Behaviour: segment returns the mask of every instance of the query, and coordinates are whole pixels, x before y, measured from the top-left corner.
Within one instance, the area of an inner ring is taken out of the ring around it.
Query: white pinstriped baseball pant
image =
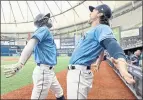
[[[72,99],[70,100],[75,99],[80,99],[84,100],[87,99],[88,94],[90,89],[92,88],[93,74],[91,70],[87,70],[85,66],[79,65],[75,65],[76,67],[76,69],[69,69],[67,75],[67,99]]]
[[[32,92],[31,99],[45,99],[47,98],[49,89],[54,93],[57,98],[61,97],[63,94],[63,90],[61,86],[56,77],[54,70],[54,68],[50,69],[48,68],[50,67],[42,64],[40,66],[36,66],[33,72],[33,77],[32,75],[33,80],[33,84],[34,84]]]

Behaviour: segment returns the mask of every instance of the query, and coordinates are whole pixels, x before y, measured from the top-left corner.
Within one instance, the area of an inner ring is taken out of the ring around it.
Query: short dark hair
[[[100,23],[103,24],[110,26],[109,19],[108,17],[107,19],[107,17],[103,15],[103,16],[100,17]]]

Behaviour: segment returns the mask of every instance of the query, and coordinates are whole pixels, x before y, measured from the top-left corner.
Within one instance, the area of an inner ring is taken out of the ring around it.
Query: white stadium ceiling
[[[85,1],[1,1],[1,32],[32,32],[35,30],[35,26],[33,24],[33,20],[37,14],[42,13],[44,14],[51,13],[53,24],[53,28],[58,28],[85,21],[89,19],[89,16],[90,12],[88,9],[88,5],[97,6],[103,3],[109,5],[113,11],[116,9],[125,5],[128,3],[133,2],[131,1],[100,1],[102,0],[96,1],[89,1],[83,0]]]

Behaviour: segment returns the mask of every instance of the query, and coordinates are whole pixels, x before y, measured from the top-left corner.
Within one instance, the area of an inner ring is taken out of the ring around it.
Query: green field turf
[[[20,88],[27,85],[32,83],[32,73],[36,65],[33,59],[34,58],[30,58],[29,60],[22,70],[14,76],[10,78],[5,78],[4,74],[3,73],[3,68],[1,68],[1,94],[4,94],[9,92]],[[69,57],[58,57],[57,62],[56,69],[55,67],[55,72],[59,72],[67,68],[67,66],[69,62]],[[1,65],[13,64],[17,62],[15,61],[5,61],[1,60]]]

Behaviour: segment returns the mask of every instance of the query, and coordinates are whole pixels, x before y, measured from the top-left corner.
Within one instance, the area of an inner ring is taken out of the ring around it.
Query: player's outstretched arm
[[[10,65],[4,67],[4,73],[7,78],[11,77],[17,73],[26,63],[27,61],[30,57],[33,51],[34,46],[38,43],[38,40],[34,38],[33,38],[31,39],[30,39],[26,46],[24,48],[22,52],[19,60],[18,63]]]
[[[21,54],[20,58],[18,62],[23,64],[24,65],[25,65],[27,61],[30,57],[33,51],[34,47],[38,42],[39,41],[35,38],[30,39],[29,41],[23,50]]]
[[[112,60],[112,61],[115,66],[119,71],[121,75],[126,81],[127,83],[131,84],[135,83],[135,81],[132,76],[132,75],[128,73],[127,66],[126,57],[123,50],[122,49],[114,38],[108,38],[106,39],[105,39],[100,42],[103,47],[108,51],[111,57],[113,57]],[[114,50],[113,48],[114,46]]]
[[[103,59],[104,55],[104,51],[102,52],[101,53],[96,61],[92,64],[91,63],[91,67],[94,67],[97,72],[99,69],[99,67]]]
[[[104,60],[104,52],[105,51],[101,52],[100,57],[99,55],[99,60],[100,62]]]

